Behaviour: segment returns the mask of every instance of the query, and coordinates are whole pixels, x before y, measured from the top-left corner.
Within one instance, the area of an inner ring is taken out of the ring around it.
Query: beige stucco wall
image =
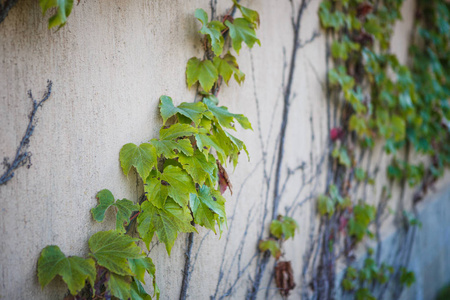
[[[203,8],[210,14],[210,0],[185,1],[143,0],[82,1],[74,8],[67,25],[57,32],[47,29],[46,19],[41,16],[38,1],[20,1],[0,27],[0,157],[13,156],[25,130],[31,105],[26,92],[30,88],[37,99],[44,93],[47,79],[53,80],[53,92],[51,98],[38,113],[39,120],[29,148],[33,155],[31,169],[21,168],[7,185],[0,186],[1,225],[0,264],[0,299],[61,299],[66,291],[61,280],[55,280],[42,291],[37,283],[36,266],[40,252],[46,245],[57,244],[66,255],[87,255],[87,239],[96,231],[113,228],[112,213],[104,224],[97,224],[92,220],[89,210],[96,205],[95,195],[100,189],[109,188],[116,197],[137,200],[143,189],[133,173],[127,179],[121,171],[118,158],[119,149],[129,141],[138,144],[156,136],[161,124],[157,109],[160,95],[170,95],[176,103],[194,101],[196,91],[187,89],[185,82],[185,64],[190,57],[203,55],[197,21],[194,17],[194,8]],[[244,47],[238,60],[247,80],[240,88],[234,81],[220,91],[220,103],[229,107],[230,111],[246,113],[253,125],[254,132],[238,131],[237,135],[246,141],[251,158],[250,163],[243,157],[235,171],[229,168],[235,194],[226,193],[229,228],[221,238],[200,228],[193,247],[194,263],[188,293],[191,299],[208,299],[213,295],[218,299],[231,291],[232,298],[243,299],[255,273],[257,245],[260,236],[266,237],[271,215],[274,179],[274,158],[282,115],[283,87],[286,81],[292,46],[291,16],[299,3],[292,8],[289,1],[269,1],[243,0],[244,4],[257,10],[262,17],[258,35],[263,45],[250,50]],[[280,183],[286,183],[279,211],[294,216],[301,227],[294,240],[285,243],[285,258],[292,261],[298,279],[311,233],[316,225],[314,196],[324,191],[328,131],[324,87],[326,70],[324,33],[320,31],[317,14],[319,0],[312,0],[303,15],[300,33],[300,43],[306,42],[316,31],[321,35],[300,49],[297,56]],[[186,236],[180,235],[169,258],[163,246],[155,243],[150,256],[156,264],[158,281],[163,299],[177,299],[180,293]],[[413,17],[413,0],[408,0],[403,10],[404,20],[395,30],[394,49],[406,63],[407,44]],[[386,182],[383,168],[389,161],[378,151],[373,152],[370,168],[380,167],[380,182]],[[277,298],[273,283],[269,287],[270,271],[266,271],[258,298],[264,298],[268,286],[269,294]],[[362,189],[358,193],[375,203],[381,189]],[[229,9],[231,1],[217,1],[216,14],[223,14]],[[294,296],[301,292],[299,278]],[[387,225],[385,231],[387,236],[391,226]],[[450,183],[449,176],[443,182]],[[394,197],[400,193],[394,189]]]

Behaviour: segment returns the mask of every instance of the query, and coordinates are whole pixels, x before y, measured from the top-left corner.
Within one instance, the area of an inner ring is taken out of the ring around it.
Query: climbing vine
[[[449,90],[448,55],[449,39],[449,4],[437,1],[418,1],[418,13],[417,32],[414,37],[411,52],[413,59],[411,67],[401,64],[390,50],[390,45],[394,23],[401,18],[400,10],[403,0],[369,1],[354,0],[338,1],[326,0],[321,3],[319,13],[321,24],[332,41],[328,48],[334,67],[328,71],[328,87],[341,109],[341,126],[330,129],[330,139],[334,146],[331,156],[331,180],[326,193],[318,197],[318,208],[323,228],[321,232],[324,246],[321,251],[322,257],[317,275],[313,277],[313,288],[319,297],[332,298],[335,292],[335,272],[336,260],[344,256],[347,265],[352,265],[352,252],[364,238],[380,238],[370,229],[372,225],[379,231],[378,217],[381,213],[376,207],[365,203],[365,199],[351,199],[352,181],[374,184],[373,180],[356,159],[356,142],[363,151],[373,149],[377,141],[384,141],[383,150],[393,158],[386,171],[389,178],[402,184],[406,182],[412,187],[418,187],[412,202],[416,205],[449,164]],[[341,284],[345,293],[353,293],[356,299],[374,299],[382,297],[390,281],[396,281],[409,287],[415,280],[414,273],[406,269],[407,263],[394,267],[381,262],[377,252],[377,259],[373,259],[373,250],[369,248],[368,255],[360,269],[355,266],[348,266]],[[411,228],[420,223],[414,214],[403,210],[398,216],[407,224],[405,228]],[[428,159],[418,164],[409,162],[409,151],[411,147],[416,154],[424,155]],[[384,187],[381,204],[390,198],[389,188]]]
[[[202,101],[194,103],[184,102],[176,106],[169,96],[160,96],[159,108],[162,121],[159,137],[138,145],[131,143],[124,145],[120,151],[119,158],[123,173],[127,176],[132,170],[136,171],[144,186],[145,193],[138,203],[127,199],[115,199],[111,191],[105,189],[97,193],[98,205],[91,210],[94,221],[103,222],[107,210],[113,209],[116,215],[115,230],[97,232],[89,240],[90,258],[85,259],[77,256],[66,257],[57,246],[47,246],[42,252],[38,262],[38,278],[42,287],[46,286],[56,275],[60,275],[68,287],[73,299],[108,299],[112,296],[121,299],[144,299],[159,298],[160,292],[155,279],[155,267],[150,257],[150,244],[155,234],[160,242],[164,244],[169,255],[179,233],[197,232],[195,225],[202,226],[220,234],[227,225],[224,191],[231,186],[225,167],[229,163],[236,167],[241,152],[248,154],[245,144],[229,132],[235,130],[238,123],[244,129],[253,129],[245,115],[230,113],[227,108],[219,105],[217,96],[222,81],[228,84],[232,74],[240,85],[246,77],[239,69],[236,58],[229,51],[220,58],[225,46],[225,36],[229,36],[234,50],[239,53],[243,42],[250,47],[259,42],[254,31],[259,24],[259,13],[234,2],[233,10],[238,9],[242,14],[242,18],[234,18],[228,13],[221,22],[216,20],[208,21],[208,14],[202,9],[197,9],[195,15],[202,25],[200,31],[204,36],[206,58],[201,59],[194,57],[188,61],[186,69],[186,80],[189,88],[198,83]],[[145,272],[153,279],[153,296],[148,295],[143,285]],[[131,237],[131,224],[136,221],[139,238]],[[143,251],[137,244],[141,240],[147,249]],[[62,16],[59,9],[57,15]]]

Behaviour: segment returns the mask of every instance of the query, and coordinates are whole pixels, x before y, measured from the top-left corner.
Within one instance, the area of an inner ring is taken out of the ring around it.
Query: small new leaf
[[[62,27],[67,23],[67,18],[70,14],[73,7],[73,0],[39,0],[39,4],[43,15],[51,8],[56,7],[56,11],[54,15],[49,18],[49,22],[48,27],[49,29],[56,26]]]
[[[329,216],[333,215],[335,208],[335,206],[333,200],[329,197],[324,195],[320,195],[318,199],[318,208],[320,215],[330,214],[329,215]]]
[[[269,240],[263,240],[259,242],[259,248],[261,252],[270,251],[271,254],[277,261],[281,255],[281,251],[278,244],[275,240],[271,239],[267,239]]]
[[[85,285],[86,280],[90,281],[91,286],[93,287],[96,276],[95,262],[91,259],[85,259],[77,256],[67,257],[63,253],[58,246],[52,245],[44,248],[41,253],[38,263],[38,276],[39,282],[42,288],[46,286],[56,275],[60,275],[68,287],[71,294],[76,295]]]
[[[103,222],[106,210],[111,206],[115,206],[117,208],[116,221],[116,231],[123,233],[126,231],[124,225],[128,224],[131,214],[134,211],[139,210],[139,205],[135,204],[131,201],[126,199],[118,200],[114,203],[114,198],[112,194],[109,190],[105,189],[99,192],[98,191],[96,198],[99,200],[99,204],[94,208],[90,210],[92,214],[94,219],[98,222]]]
[[[289,217],[279,215],[281,216],[278,216],[277,220],[273,220],[270,226],[270,233],[278,239],[284,238],[282,239],[287,240],[292,237],[293,238],[295,234],[295,230],[298,229],[298,225],[296,221],[293,219]]]
[[[224,44],[224,39],[222,35],[222,31],[226,28],[221,22],[217,21],[208,22],[208,16],[206,12],[202,9],[196,9],[195,13],[195,17],[202,23],[202,27],[199,32],[203,34],[208,36],[208,38],[211,43],[212,48],[215,55],[219,55],[222,53]]]

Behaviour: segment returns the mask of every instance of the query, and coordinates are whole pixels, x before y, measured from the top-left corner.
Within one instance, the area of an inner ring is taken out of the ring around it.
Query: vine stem
[[[182,286],[180,291],[180,295],[179,300],[183,300],[187,299],[187,292],[189,287],[189,283],[191,274],[191,260],[192,252],[194,241],[194,232],[190,232],[187,237],[187,248],[185,254],[185,263],[183,273]],[[214,96],[217,96],[220,90],[221,84],[223,79],[220,77],[213,88],[213,92]],[[228,16],[233,16],[236,10],[236,6],[233,4],[224,17],[222,24]],[[222,33],[226,39],[228,31],[225,29]],[[207,46],[205,48],[205,55],[207,55],[210,50]],[[193,227],[196,223],[192,223]],[[215,10],[212,6],[213,12]],[[208,45],[206,41],[205,45]],[[236,1],[239,2],[240,0]]]
[[[284,92],[282,119],[280,131],[280,136],[277,157],[275,176],[275,184],[273,196],[272,220],[276,219],[278,214],[278,208],[280,200],[280,187],[281,169],[283,158],[285,142],[285,138],[289,114],[289,109],[291,97],[291,91],[295,70],[295,65],[297,53],[300,45],[299,40],[299,36],[301,20],[303,13],[306,8],[308,3],[306,0],[302,0],[298,9],[296,20],[293,26],[294,33],[288,79]],[[260,287],[261,281],[267,265],[270,259],[270,252],[265,252],[262,259],[257,266],[255,278],[251,288],[248,292],[246,298],[248,300],[255,300]]]
[[[32,90],[28,91],[28,97],[32,100],[33,108],[31,112],[28,117],[29,121],[27,128],[23,137],[16,151],[14,159],[11,163],[8,163],[7,159],[5,156],[3,163],[7,170],[0,176],[0,185],[6,184],[10,180],[14,177],[15,174],[14,171],[28,162],[30,162],[31,153],[26,151],[29,145],[30,139],[34,131],[36,124],[35,120],[35,116],[39,107],[42,107],[43,103],[48,100],[51,94],[52,88],[52,81],[48,80],[47,83],[47,89],[42,98],[38,103],[35,99],[34,101],[31,91]]]

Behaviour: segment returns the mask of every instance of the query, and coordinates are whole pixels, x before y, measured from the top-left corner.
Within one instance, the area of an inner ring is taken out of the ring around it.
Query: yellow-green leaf
[[[56,7],[56,11],[53,16],[50,17],[49,20],[48,28],[51,28],[57,26],[61,27],[65,25],[67,21],[67,18],[70,14],[73,7],[73,0],[39,0],[40,7],[43,15],[50,9]]]
[[[138,218],[138,232],[148,248],[152,238],[156,231],[159,241],[165,244],[167,252],[170,256],[171,249],[177,237],[179,232],[196,232],[196,228],[191,225],[192,218],[190,211],[187,207],[181,207],[170,198],[168,198],[163,209],[158,208],[148,201],[144,201],[141,207],[141,213]]]
[[[202,9],[196,9],[195,13],[195,17],[202,23],[202,27],[199,32],[206,35],[211,43],[212,48],[215,55],[219,55],[222,53],[224,44],[224,39],[221,32],[225,27],[221,22],[217,21],[208,22],[208,16],[206,12]]]
[[[261,252],[270,251],[271,255],[278,260],[278,259],[281,255],[281,251],[278,244],[275,240],[271,239],[267,239],[269,240],[264,240],[259,242],[259,248]]]
[[[177,123],[167,128],[162,128],[160,131],[160,140],[173,140],[181,137],[185,137],[190,136],[198,132],[196,128],[191,126],[187,124],[183,124]]]
[[[204,60],[202,61],[195,57],[193,57],[187,62],[186,72],[188,88],[192,88],[190,87],[197,82],[199,82],[204,91],[209,92],[218,78],[218,72],[212,61],[208,60]]]
[[[207,161],[206,157],[198,150],[195,150],[193,156],[186,156],[180,153],[179,161],[187,172],[193,179],[196,184],[203,185],[206,180],[208,185],[214,185],[217,180],[217,167],[216,162],[213,156],[210,153]]]
[[[144,181],[148,176],[150,172],[157,162],[156,151],[153,145],[146,143],[141,144],[139,147],[132,143],[128,143],[122,147],[119,155],[122,168],[125,175],[127,176],[132,166],[134,166],[141,177]]]

